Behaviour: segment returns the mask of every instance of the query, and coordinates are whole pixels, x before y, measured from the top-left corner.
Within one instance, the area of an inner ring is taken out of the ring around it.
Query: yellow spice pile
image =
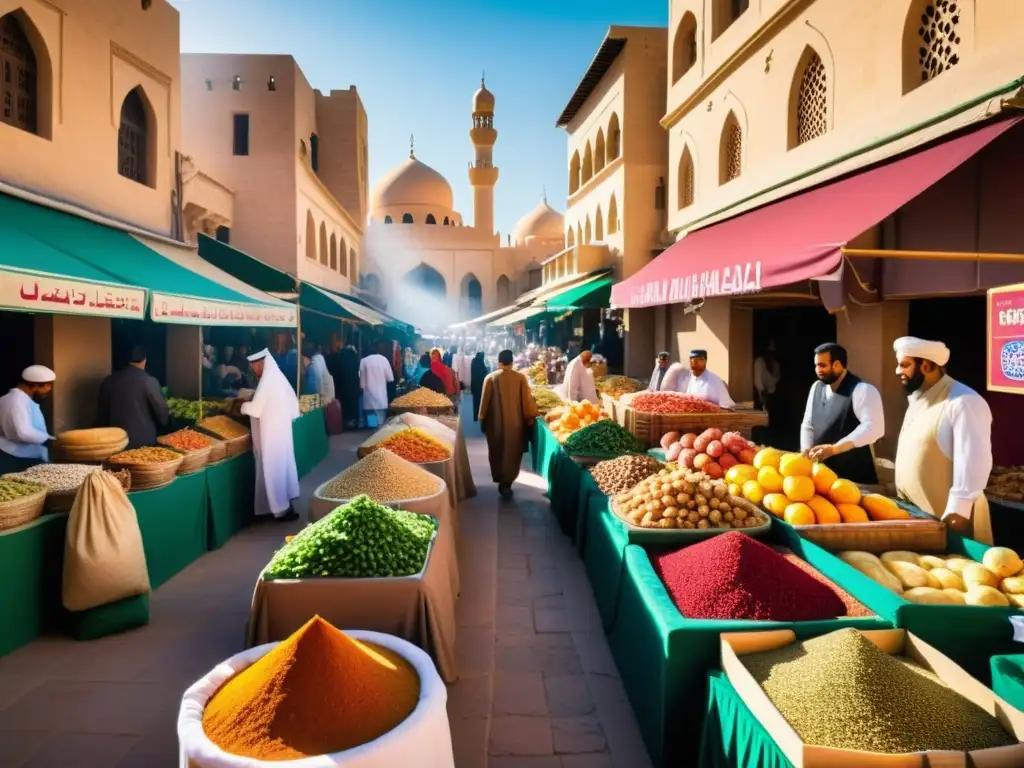
[[[392,406],[398,408],[420,408],[425,407],[429,408],[452,407],[452,401],[445,396],[425,387],[421,387],[397,398],[392,402]]]
[[[364,494],[379,502],[389,502],[427,497],[438,493],[441,487],[441,480],[431,473],[385,449],[378,449],[349,467],[324,486],[321,492],[323,497],[333,499],[350,499]]]

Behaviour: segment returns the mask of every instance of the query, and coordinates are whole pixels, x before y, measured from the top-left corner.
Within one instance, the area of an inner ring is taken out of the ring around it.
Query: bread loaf
[[[67,446],[86,447],[117,444],[127,439],[127,433],[119,428],[110,427],[106,428],[99,428],[72,430],[61,433],[58,437],[60,443]]]

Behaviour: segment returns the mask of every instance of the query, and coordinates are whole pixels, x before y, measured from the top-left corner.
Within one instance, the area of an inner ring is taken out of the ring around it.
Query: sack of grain
[[[63,604],[70,611],[81,611],[150,592],[150,586],[143,544],[135,510],[117,478],[107,472],[96,472],[86,477],[78,492],[68,520],[63,573]]]

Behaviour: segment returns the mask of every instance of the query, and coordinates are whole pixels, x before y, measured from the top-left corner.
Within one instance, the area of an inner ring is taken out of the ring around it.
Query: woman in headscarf
[[[311,359],[308,371],[308,377],[311,381],[315,381],[317,393],[321,396],[322,404],[325,406],[335,399],[335,386],[333,378],[329,372],[327,366],[326,361],[320,349],[317,348]]]
[[[418,386],[427,388],[442,395],[446,394],[445,386],[442,380],[431,369],[431,363],[429,354],[424,354],[421,358],[414,379]]]
[[[478,351],[471,364],[471,389],[473,401],[473,417],[474,421],[478,421],[478,414],[484,379],[488,376],[489,371],[485,361],[485,356],[483,351]]]
[[[450,367],[443,362],[443,351],[439,348],[433,348],[430,353],[430,369],[441,381],[445,389],[444,393],[450,396],[456,394],[459,390],[454,374]]]
[[[430,355],[427,353],[423,353],[420,357],[417,364],[410,377],[411,380],[414,385],[425,386],[421,384],[422,377],[426,372],[430,371],[431,366]]]

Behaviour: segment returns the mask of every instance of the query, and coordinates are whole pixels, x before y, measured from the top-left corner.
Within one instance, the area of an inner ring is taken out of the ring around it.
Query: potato
[[[968,589],[974,586],[985,586],[993,588],[997,587],[1000,581],[997,576],[980,563],[972,563],[963,569],[961,576],[965,585]]]
[[[871,553],[857,551],[839,552],[838,557],[884,587],[898,594],[902,594],[903,588],[901,581],[884,567],[880,560]]]
[[[965,601],[967,605],[998,607],[1004,607],[1009,606],[1009,601],[1002,593],[990,586],[981,585],[977,585],[969,588],[965,596]]]
[[[941,583],[927,571],[916,564],[900,560],[883,561],[884,566],[899,579],[905,590],[917,587],[930,587],[941,590]]]
[[[945,567],[956,572],[960,573],[968,566],[974,564],[974,561],[960,556],[953,556],[946,559],[946,565]]]
[[[679,442],[681,436],[679,432],[669,432],[661,437],[660,444],[661,448],[666,450],[674,443]]]
[[[933,577],[938,580],[942,588],[946,588],[955,589],[961,591],[966,591],[966,587],[960,575],[946,568],[932,568],[928,573]]]
[[[1024,565],[1017,553],[1007,547],[991,547],[985,552],[982,562],[985,567],[1000,579],[1004,579],[1015,575],[1020,572]]]
[[[964,605],[966,604],[965,597],[965,593],[956,589],[946,588],[942,590],[954,603]]]
[[[1024,594],[1024,577],[1018,577],[1010,577],[1002,580],[1000,586],[1001,591],[1008,594]]]
[[[917,564],[929,571],[934,568],[946,568],[946,561],[941,557],[930,555],[921,555]]]
[[[884,553],[880,556],[880,560],[884,563],[899,561],[910,563],[916,566],[920,566],[920,556],[913,552],[907,551],[890,551]]]
[[[926,604],[953,604],[957,601],[942,590],[928,587],[916,587],[906,590],[903,594],[904,599],[917,603]]]

